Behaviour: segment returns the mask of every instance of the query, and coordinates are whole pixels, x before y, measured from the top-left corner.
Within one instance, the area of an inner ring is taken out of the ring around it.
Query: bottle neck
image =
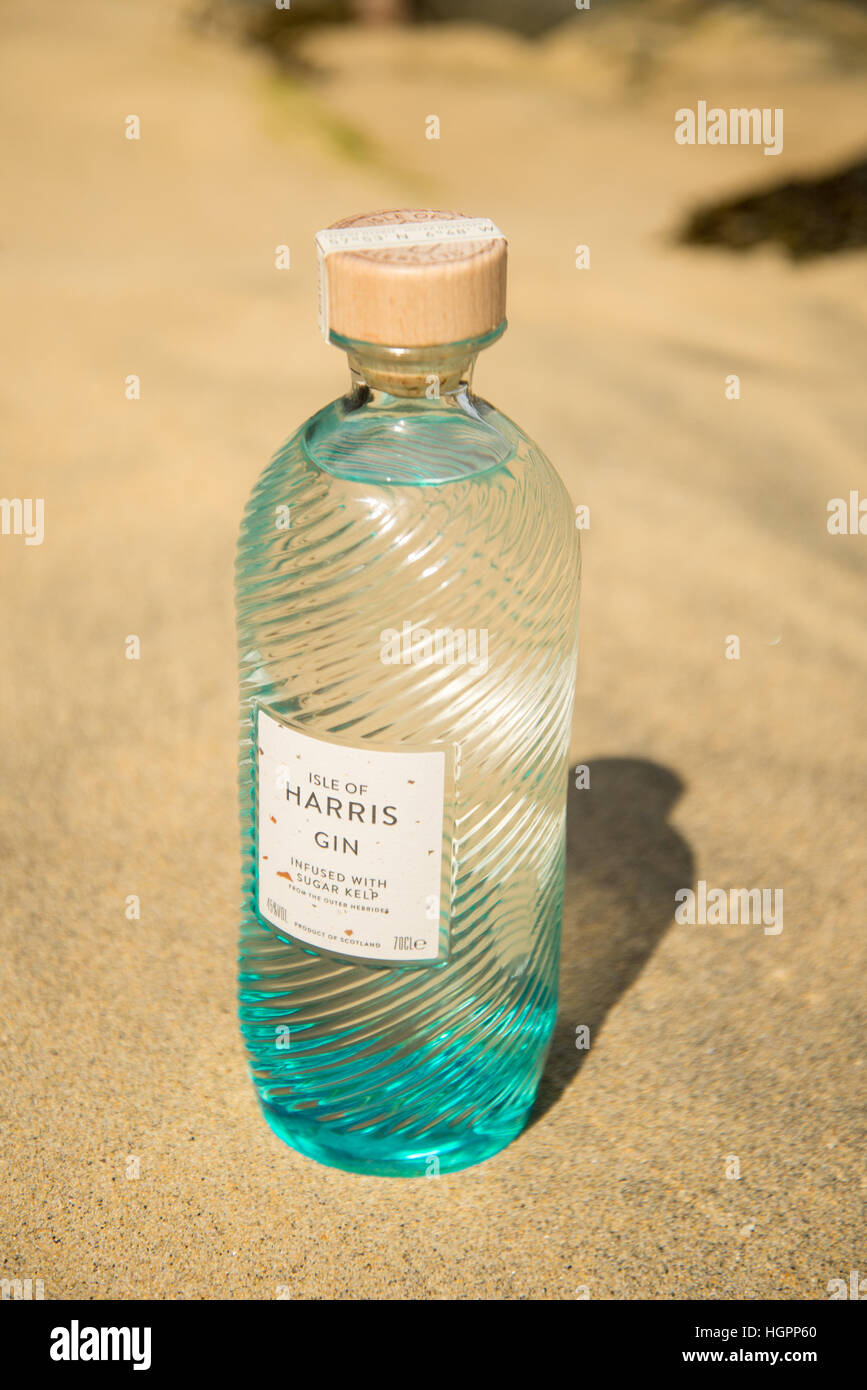
[[[412,349],[381,346],[342,339],[332,331],[330,340],[347,351],[352,375],[352,390],[315,414],[304,428],[303,451],[311,464],[333,476],[347,480],[396,485],[437,485],[483,475],[513,459],[519,442],[514,427],[488,403],[470,394],[469,385],[476,354],[501,335],[505,322],[493,333],[463,342]]]
[[[470,387],[477,354],[500,337],[506,326],[504,321],[496,330],[484,336],[459,342],[420,347],[403,348],[361,342],[343,338],[332,332],[330,340],[346,351],[350,368],[353,397],[375,393],[383,396],[409,398],[421,402],[428,401],[435,402],[467,392]]]

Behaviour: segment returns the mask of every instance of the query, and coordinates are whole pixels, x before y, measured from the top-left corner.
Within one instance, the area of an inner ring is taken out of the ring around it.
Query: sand
[[[335,30],[303,39],[310,78],[280,76],[268,55],[182,23],[176,4],[19,4],[4,6],[2,217],[4,496],[45,499],[45,542],[0,535],[3,622],[2,701],[3,1277],[43,1278],[46,1298],[820,1298],[863,1259],[865,615],[867,537],[827,533],[827,500],[867,488],[862,410],[867,308],[863,252],[794,267],[769,247],[745,257],[675,246],[673,233],[696,202],[840,163],[858,151],[864,73],[823,48],[815,29],[787,38],[755,20],[713,21],[655,52],[574,19],[537,44],[468,25],[400,33]],[[521,421],[558,465],[576,503],[590,506],[573,762],[590,766],[590,789],[571,793],[562,1018],[534,1124],[503,1154],[465,1174],[413,1182],[342,1175],[293,1154],[266,1129],[247,1078],[233,1010],[237,897],[232,549],[242,504],[266,458],[306,415],[343,389],[345,362],[316,335],[313,232],[342,214],[415,203],[492,216],[511,238],[510,333],[478,363],[476,387]],[[676,146],[673,111],[698,100],[785,108],[785,151]],[[674,923],[674,892],[700,878],[712,886],[784,890],[784,929]],[[273,267],[279,244],[291,247],[291,271]],[[141,140],[123,138],[128,115],[141,117]],[[590,269],[575,270],[576,245],[590,245]],[[591,1027],[590,1051],[573,1046],[578,1026]],[[428,115],[440,116],[440,140],[424,138]],[[124,399],[129,375],[141,378],[140,400]],[[725,398],[728,375],[740,376],[740,400]],[[725,659],[728,636],[740,637],[740,660]]]

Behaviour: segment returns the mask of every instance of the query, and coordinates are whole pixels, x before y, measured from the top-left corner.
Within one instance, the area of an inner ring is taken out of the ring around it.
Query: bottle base
[[[463,1170],[481,1163],[506,1147],[520,1134],[527,1120],[529,1108],[506,1122],[501,1121],[489,1128],[464,1132],[452,1139],[432,1133],[427,1144],[422,1137],[416,1137],[402,1149],[395,1136],[384,1137],[336,1134],[318,1123],[304,1123],[295,1112],[290,1114],[266,1102],[260,1102],[263,1114],[271,1130],[293,1150],[325,1166],[359,1174],[399,1177],[431,1177]]]

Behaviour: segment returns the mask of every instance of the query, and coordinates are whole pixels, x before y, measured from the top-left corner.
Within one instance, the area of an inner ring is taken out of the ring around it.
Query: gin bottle
[[[321,323],[328,340],[347,354],[351,380],[346,393],[301,425],[261,474],[244,513],[237,554],[237,615],[241,695],[240,778],[243,884],[239,985],[240,1021],[258,1098],[269,1125],[294,1150],[336,1168],[387,1175],[430,1175],[478,1164],[519,1135],[534,1099],[556,1015],[569,737],[576,669],[579,543],[569,496],[550,462],[514,422],[471,390],[474,359],[505,330],[506,242],[494,224],[445,212],[401,210],[347,219],[319,234]]]

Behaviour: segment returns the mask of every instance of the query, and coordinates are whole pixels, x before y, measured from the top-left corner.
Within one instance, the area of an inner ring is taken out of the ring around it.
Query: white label
[[[331,253],[408,245],[419,245],[449,241],[493,240],[505,239],[504,235],[490,219],[482,218],[456,217],[458,218],[398,223],[371,224],[341,228],[325,228],[315,235],[317,254],[319,317],[320,330],[325,340],[329,341],[328,284],[325,262],[327,256]]]
[[[446,857],[449,879],[443,884],[446,751],[392,751],[344,745],[308,736],[259,709],[257,723],[258,912],[283,935],[309,946],[348,957],[398,963],[430,962],[442,958],[441,917],[447,926],[449,904],[441,901],[450,881],[450,856]]]

